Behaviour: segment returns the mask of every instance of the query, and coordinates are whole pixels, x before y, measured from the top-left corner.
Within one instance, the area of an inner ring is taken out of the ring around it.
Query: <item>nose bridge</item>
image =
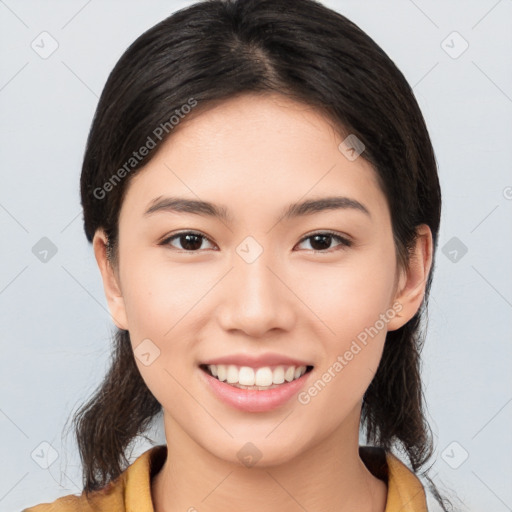
[[[275,274],[279,274],[279,270],[276,270],[276,263],[271,256],[271,250],[262,250],[257,254],[255,246],[249,241],[247,246],[241,243],[233,257],[233,269],[227,282],[228,289],[224,295],[220,318],[222,325],[225,329],[238,329],[254,336],[263,334],[268,330],[276,328],[289,329],[294,316],[289,292],[280,280]]]
[[[270,270],[272,263],[267,256],[262,254],[253,262],[248,262],[241,260],[236,263],[234,271],[235,285],[240,288],[237,293],[239,293],[239,298],[245,302],[254,303],[254,305],[259,305],[270,304],[272,297],[280,293],[276,290],[278,283],[274,275]]]

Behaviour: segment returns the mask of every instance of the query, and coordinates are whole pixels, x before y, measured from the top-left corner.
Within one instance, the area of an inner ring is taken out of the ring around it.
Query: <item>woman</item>
[[[86,237],[92,242],[110,311],[117,328],[112,366],[95,394],[74,417],[84,473],[84,493],[26,509],[30,512],[81,510],[161,512],[184,510],[426,511],[426,494],[418,474],[433,453],[431,434],[425,418],[420,372],[421,320],[426,313],[440,221],[441,197],[434,153],[422,114],[403,75],[385,53],[351,21],[313,0],[214,0],[195,4],[174,14],[139,37],[119,60],[105,85],[90,132],[82,170],[81,189]],[[167,445],[153,447],[128,466],[127,449],[162,411]],[[425,472],[431,490],[444,511],[447,505]],[[358,446],[361,426],[370,445]],[[408,457],[411,469],[398,457],[398,450]]]

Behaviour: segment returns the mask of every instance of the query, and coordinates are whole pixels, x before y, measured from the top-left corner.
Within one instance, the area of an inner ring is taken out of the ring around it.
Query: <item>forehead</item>
[[[351,162],[338,148],[345,136],[333,122],[313,107],[276,94],[267,95],[245,94],[200,110],[200,106],[181,122],[177,129],[160,147],[152,160],[132,178],[124,201],[149,201],[168,193],[184,195],[193,198],[218,199],[220,203],[260,208],[267,203],[294,202],[307,196],[344,195],[366,203],[373,203],[372,209],[384,208],[385,199],[378,185],[375,170],[362,156]]]
[[[258,94],[254,93],[245,93],[232,98],[196,107],[181,123],[173,133],[174,145],[195,146],[199,143],[211,152],[216,148],[226,152],[226,147],[236,142],[240,143],[230,148],[239,152],[249,151],[257,146],[260,152],[262,145],[273,151],[274,156],[281,151],[294,147],[296,153],[302,146],[306,150],[303,143],[305,139],[312,143],[342,140],[341,128],[311,105],[295,101],[283,95],[275,93]]]

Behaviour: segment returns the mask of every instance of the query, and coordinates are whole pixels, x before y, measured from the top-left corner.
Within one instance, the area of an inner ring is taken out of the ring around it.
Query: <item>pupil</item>
[[[320,250],[324,249],[329,248],[330,245],[331,235],[314,235],[311,241],[311,245],[314,250]],[[320,247],[315,247],[315,245],[319,240],[320,239],[324,239],[322,240],[324,241],[319,243]]]
[[[187,250],[192,250],[200,248],[201,244],[201,239],[198,235],[190,234],[186,234],[188,235],[183,235],[179,238],[183,248]],[[195,239],[196,243],[194,245],[193,239]],[[183,243],[184,239],[186,241]]]
[[[183,248],[187,250],[192,250],[201,248],[201,237],[197,235],[191,234],[181,235],[180,240]],[[321,250],[329,248],[332,236],[330,235],[314,235],[311,239],[311,245],[314,250]]]

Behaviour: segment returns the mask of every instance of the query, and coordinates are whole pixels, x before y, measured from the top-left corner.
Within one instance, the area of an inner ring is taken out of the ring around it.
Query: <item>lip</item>
[[[233,354],[204,361],[200,364],[209,365],[215,365],[222,364],[227,365],[246,366],[254,368],[283,365],[284,366],[314,366],[309,362],[305,361],[288,357],[288,356],[276,353],[265,353],[260,355],[238,354]]]
[[[208,373],[199,367],[201,378],[216,397],[228,405],[237,409],[247,412],[264,412],[273,410],[282,406],[286,403],[304,387],[312,371],[307,372],[299,378],[290,382],[286,382],[273,389],[265,390],[255,390],[239,389],[219,380]]]

